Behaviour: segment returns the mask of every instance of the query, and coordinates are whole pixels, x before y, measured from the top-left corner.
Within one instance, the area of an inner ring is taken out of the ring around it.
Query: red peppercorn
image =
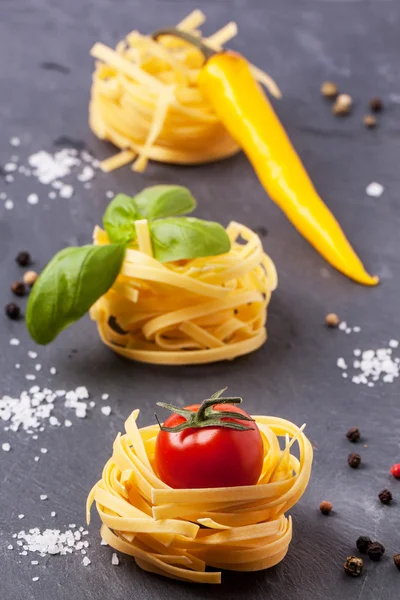
[[[393,476],[398,479],[400,479],[400,463],[397,463],[392,466],[390,471]]]

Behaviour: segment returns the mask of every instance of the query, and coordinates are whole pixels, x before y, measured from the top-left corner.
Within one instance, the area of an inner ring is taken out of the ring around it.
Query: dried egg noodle
[[[168,163],[193,164],[209,162],[228,157],[238,152],[239,148],[229,135],[206,99],[201,95],[197,86],[197,78],[204,60],[199,50],[188,44],[171,36],[164,36],[157,41],[134,30],[113,49],[96,42],[90,53],[99,61],[94,72],[89,111],[89,120],[92,131],[101,139],[108,140],[121,149],[120,153],[104,161],[101,166],[107,172],[132,162],[134,171],[144,171],[149,159]],[[236,23],[230,23],[203,41],[210,47],[219,51],[237,32]],[[206,19],[201,10],[196,10],[176,26],[182,30],[200,36],[198,28]],[[276,97],[280,97],[280,92],[274,81],[265,73],[252,66],[254,76]]]
[[[266,328],[267,308],[271,294],[277,284],[277,276],[273,261],[264,253],[261,241],[257,235],[245,226],[232,222],[226,230],[231,242],[231,249],[227,254],[181,261],[162,263],[153,258],[147,221],[136,221],[137,241],[127,249],[123,266],[117,279],[109,291],[95,303],[90,312],[91,316],[97,323],[99,334],[104,343],[118,353],[130,359],[157,364],[191,364],[206,363],[233,358],[256,350],[266,341]],[[94,233],[94,243],[99,244],[109,244],[108,235],[97,226]],[[116,321],[118,329],[112,324]]]
[[[134,557],[137,564],[143,569],[175,579],[204,583],[221,583],[221,572],[206,572],[206,566],[237,571],[256,571],[275,566],[286,555],[292,535],[292,520],[284,514],[300,499],[306,488],[310,477],[312,462],[312,446],[301,428],[283,419],[263,416],[254,416],[262,436],[265,456],[262,473],[257,485],[226,488],[192,489],[172,489],[158,478],[154,468],[155,441],[160,427],[156,425],[138,429],[136,423],[139,411],[135,410],[125,422],[126,435],[118,434],[113,447],[113,455],[104,467],[102,478],[91,490],[87,503],[87,518],[89,523],[91,506],[94,501],[102,521],[101,536],[113,548]],[[295,441],[299,448],[299,459],[290,452]],[[284,439],[284,448],[280,449],[279,436]]]

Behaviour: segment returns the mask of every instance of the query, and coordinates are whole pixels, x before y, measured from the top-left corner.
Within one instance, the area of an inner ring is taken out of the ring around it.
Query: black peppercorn
[[[369,101],[369,105],[372,111],[377,112],[378,112],[382,111],[383,107],[383,103],[381,99],[378,97],[374,97]]]
[[[400,553],[393,555],[393,557],[394,563],[396,567],[400,570]]]
[[[377,542],[373,542],[368,546],[367,553],[369,558],[374,561],[380,561],[381,558],[385,552],[385,548],[384,547],[381,543]]]
[[[361,458],[359,454],[353,453],[349,455],[348,456],[348,463],[351,468],[355,469],[359,467],[361,463]]]
[[[22,252],[19,252],[15,259],[18,264],[23,267],[27,266],[31,263],[31,258],[29,253],[25,251],[20,251]]]
[[[393,498],[391,491],[387,489],[385,489],[381,491],[378,496],[382,504],[389,505]]]
[[[21,281],[14,281],[11,286],[11,290],[15,295],[19,296],[23,296],[25,292],[25,286],[23,282]]]
[[[349,429],[347,433],[346,434],[347,439],[351,442],[355,443],[360,441],[360,432],[358,428],[354,427],[350,429]]]
[[[13,303],[10,303],[6,305],[5,310],[6,315],[11,319],[16,320],[20,317],[20,310],[19,306]]]
[[[361,574],[363,567],[363,560],[360,558],[353,556],[349,556],[346,560],[344,564],[344,569],[347,574],[355,577],[361,575]]]
[[[268,230],[264,225],[263,227],[262,225],[255,228],[255,232],[261,237],[266,237],[268,234]]]
[[[365,536],[361,536],[357,539],[356,544],[357,548],[361,554],[366,554],[369,546],[372,542],[372,541],[369,537]]]

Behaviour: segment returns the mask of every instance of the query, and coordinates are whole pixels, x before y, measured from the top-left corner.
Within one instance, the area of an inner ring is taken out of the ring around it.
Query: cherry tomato
[[[239,419],[241,415],[250,416],[240,408],[232,404],[214,404],[213,409],[217,411],[226,411],[238,413],[238,418],[227,417],[220,420],[241,424],[252,429],[237,430],[220,426],[211,426],[200,428],[191,427],[179,432],[169,432],[160,430],[156,439],[155,458],[156,468],[161,479],[172,488],[186,489],[191,488],[210,488],[252,485],[257,483],[262,470],[264,454],[262,437],[256,423]],[[174,427],[185,422],[185,418],[173,413],[164,423],[164,427]],[[197,412],[200,406],[199,404],[186,407],[190,411]]]

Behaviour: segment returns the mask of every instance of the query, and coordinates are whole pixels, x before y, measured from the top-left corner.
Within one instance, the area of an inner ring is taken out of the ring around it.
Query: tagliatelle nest
[[[139,411],[135,410],[125,423],[126,433],[115,438],[112,457],[104,467],[102,478],[91,490],[87,504],[87,517],[89,523],[91,506],[94,501],[102,521],[101,536],[113,548],[134,557],[137,564],[145,570],[176,579],[205,583],[221,583],[221,572],[206,572],[206,566],[238,571],[256,571],[275,566],[286,555],[292,535],[292,520],[284,515],[301,497],[308,484],[312,463],[312,446],[301,428],[283,419],[263,416],[254,417],[263,438],[265,455],[262,472],[257,485],[239,487],[198,489],[172,489],[158,478],[154,465],[155,445],[159,427],[155,425],[138,429],[136,423]],[[295,441],[299,447],[299,459],[290,452]],[[278,438],[285,440],[282,450]]]
[[[137,241],[126,250],[125,259],[119,276],[109,291],[95,303],[90,312],[91,316],[96,322],[102,341],[116,352],[130,359],[157,364],[192,364],[205,363],[234,358],[258,349],[266,340],[267,308],[271,294],[277,284],[277,276],[274,264],[263,249],[261,241],[255,233],[243,225],[232,222],[226,230],[231,242],[231,250],[226,254],[166,263],[161,263],[153,257],[147,222],[139,220],[136,224]],[[94,238],[96,244],[109,244],[107,233],[96,227]]]

